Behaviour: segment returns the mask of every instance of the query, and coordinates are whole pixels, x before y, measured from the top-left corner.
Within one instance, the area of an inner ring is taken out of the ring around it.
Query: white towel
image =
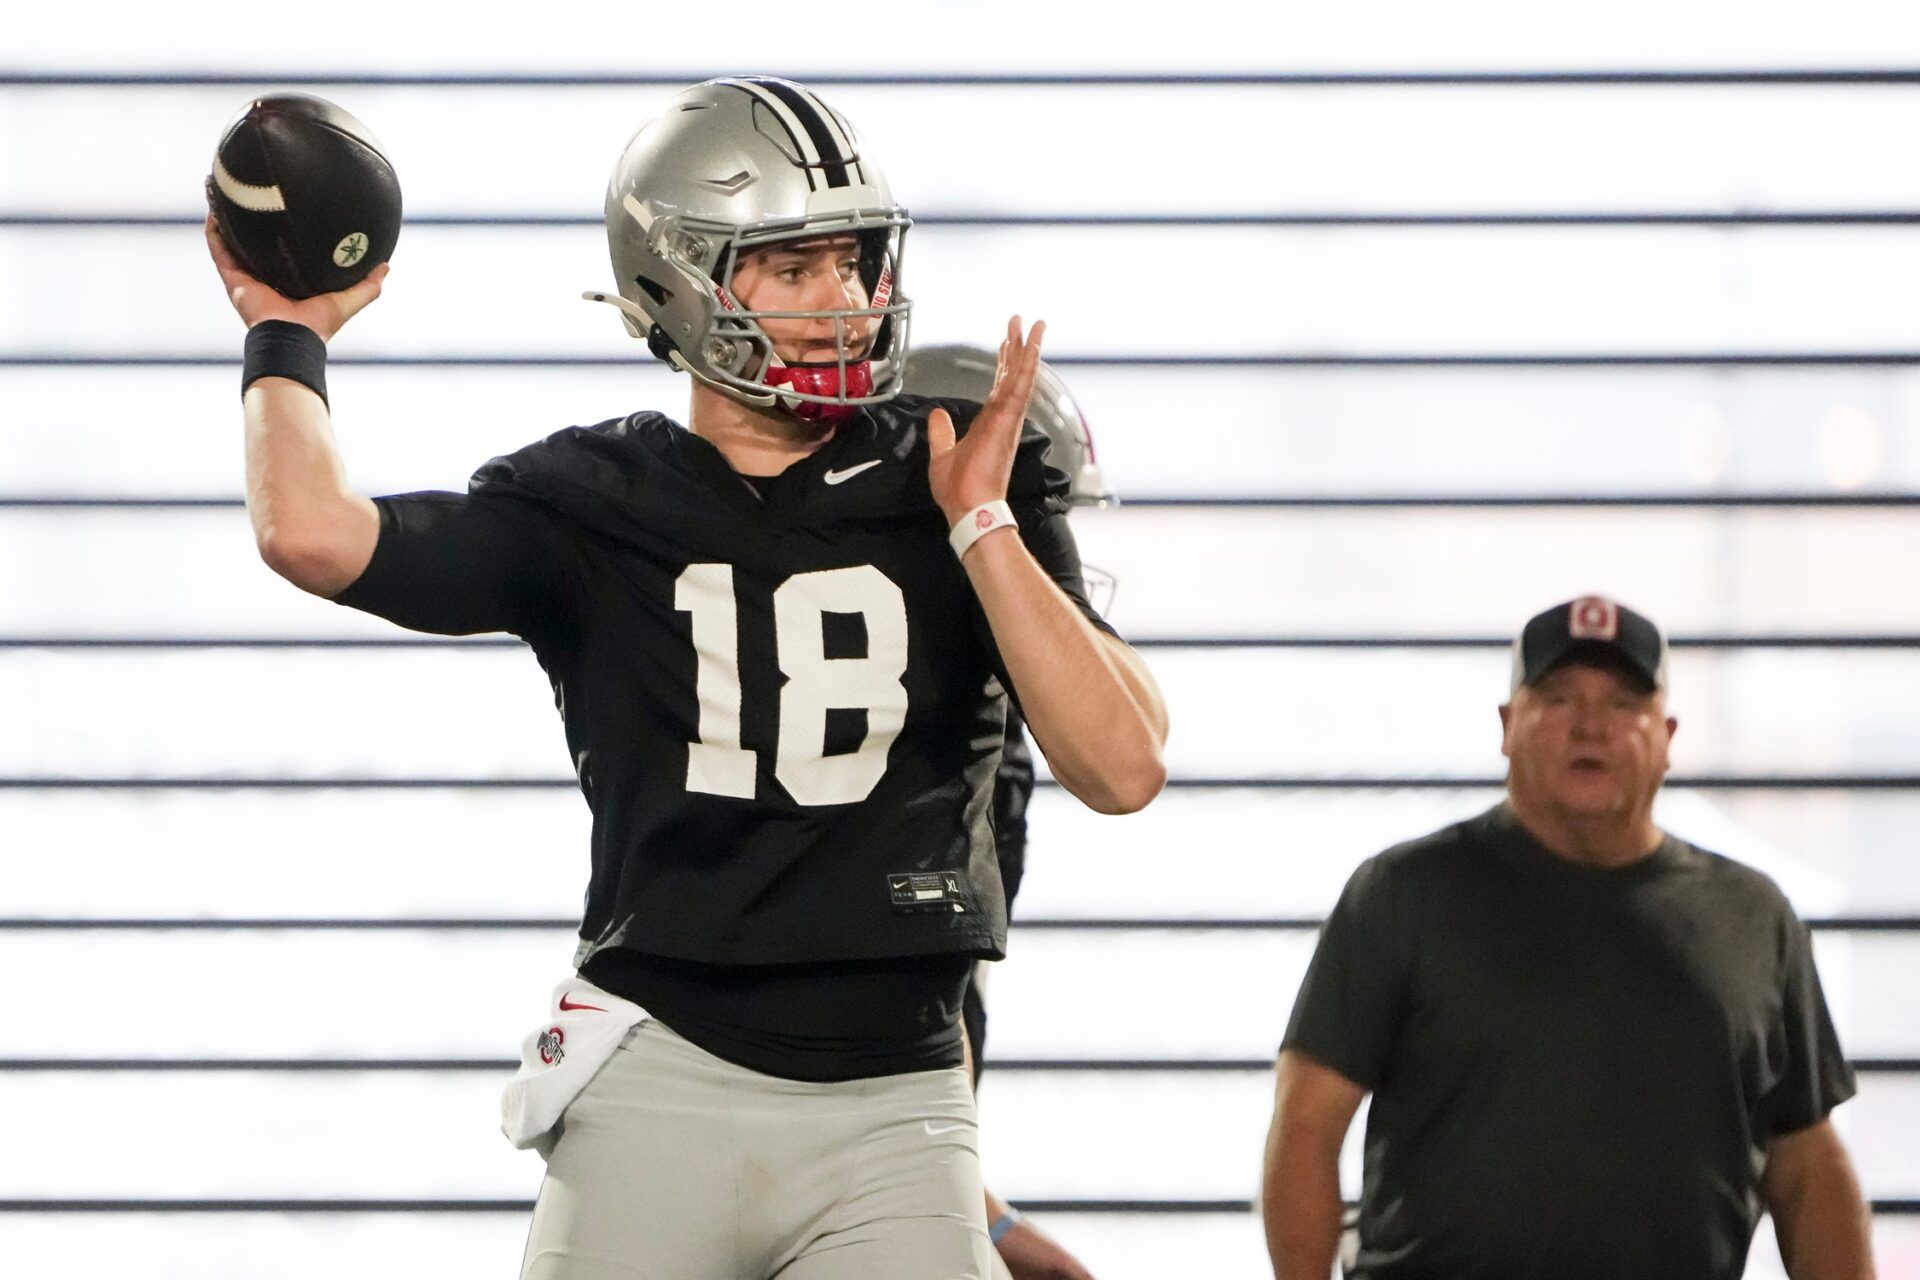
[[[651,1016],[638,1005],[611,994],[575,976],[554,987],[546,1020],[522,1041],[520,1068],[504,1088],[501,1100],[502,1131],[516,1149],[535,1146],[560,1119],[563,1113],[625,1038],[628,1031]]]

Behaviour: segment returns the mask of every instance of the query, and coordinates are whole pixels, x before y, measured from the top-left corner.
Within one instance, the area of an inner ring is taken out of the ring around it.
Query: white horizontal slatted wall
[[[1104,471],[1128,496],[1426,495],[1806,492],[1839,498],[1920,488],[1920,452],[1909,445],[1920,395],[1920,375],[1903,366],[1584,368],[1375,368],[1225,367],[1188,375],[1122,365],[1073,365],[1066,371],[1095,420]],[[237,498],[241,471],[224,415],[238,388],[233,367],[59,369],[0,365],[0,401],[9,407],[8,431],[23,446],[6,460],[8,493],[45,499],[86,497]],[[353,478],[374,493],[461,486],[477,464],[542,432],[619,415],[632,403],[683,405],[686,387],[660,365],[575,367],[355,367],[330,385]],[[130,430],[157,413],[190,429]]]
[[[1094,356],[1252,359],[1305,349],[1326,356],[1533,354],[1544,355],[1911,351],[1920,347],[1920,321],[1906,303],[1920,288],[1920,228],[1852,227],[1844,237],[1818,226],[1727,229],[1700,227],[992,227],[928,225],[908,235],[902,286],[916,301],[913,330],[918,341],[996,341],[1010,309],[1049,320],[1050,348],[1066,361]],[[342,359],[456,355],[502,359],[641,359],[613,309],[581,300],[581,290],[610,288],[604,233],[593,227],[415,227],[405,229],[382,299],[335,342]],[[36,297],[60,290],[197,300],[207,291],[206,245],[198,227],[56,228],[0,228],[0,288]],[[0,332],[6,350],[66,355],[100,347],[173,358],[229,355],[233,317],[212,306],[193,306],[159,330],[138,310],[17,310]],[[1541,315],[1564,309],[1562,321],[1543,331]]]
[[[0,649],[0,701],[23,731],[0,740],[0,776],[176,778],[571,779],[559,721],[545,676],[522,646],[414,645],[389,648],[308,650],[185,647],[131,652],[112,648]],[[1168,702],[1185,710],[1167,756],[1175,776],[1192,779],[1327,780],[1426,777],[1497,780],[1504,774],[1494,707],[1507,692],[1507,655],[1492,649],[1309,648],[1276,656],[1266,648],[1155,647],[1151,660]],[[1748,650],[1680,653],[1672,662],[1675,686],[1687,691],[1686,720],[1673,749],[1678,778],[1798,774],[1812,767],[1834,774],[1920,774],[1920,681],[1905,681],[1913,661],[1904,651]],[[1325,725],[1313,734],[1272,732],[1288,724]],[[1397,724],[1410,704],[1423,708],[1420,718]]]

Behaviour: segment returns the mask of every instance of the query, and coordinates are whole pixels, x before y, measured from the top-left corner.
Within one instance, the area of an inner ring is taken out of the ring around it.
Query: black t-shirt
[[[1006,677],[977,599],[947,544],[946,522],[928,491],[924,420],[936,401],[903,396],[842,426],[825,446],[755,492],[708,442],[653,413],[567,430],[479,469],[465,495],[433,492],[380,499],[381,533],[369,568],[337,600],[413,629],[451,635],[506,630],[530,642],[553,686],[570,756],[594,818],[579,964],[612,947],[698,964],[760,966],[1003,953],[1006,917],[989,814],[1007,714]],[[1044,463],[1045,437],[1030,427],[1017,454],[1009,496],[1028,549],[1092,621],[1065,512],[1066,476]],[[931,996],[946,999],[949,966],[926,967]],[[963,433],[979,406],[942,399]]]
[[[1613,871],[1578,866],[1539,847],[1504,806],[1368,860],[1353,875],[1326,925],[1283,1041],[1371,1091],[1360,1216],[1359,1280],[1511,1278],[1729,1280],[1740,1275],[1760,1209],[1758,1183],[1770,1139],[1814,1124],[1855,1091],[1814,971],[1808,931],[1765,875],[1671,837],[1644,860]]]

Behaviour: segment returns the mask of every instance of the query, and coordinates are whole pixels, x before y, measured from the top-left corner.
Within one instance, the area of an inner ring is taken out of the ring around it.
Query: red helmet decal
[[[1077,404],[1073,406],[1075,415],[1080,425],[1086,448],[1089,462],[1097,462],[1097,454],[1090,425],[1084,413]]]

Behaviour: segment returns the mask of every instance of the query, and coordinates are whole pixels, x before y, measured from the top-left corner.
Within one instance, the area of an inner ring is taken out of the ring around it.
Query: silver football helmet
[[[1028,420],[1043,430],[1050,439],[1049,460],[1070,477],[1069,501],[1078,506],[1106,507],[1119,501],[1106,483],[1097,464],[1092,437],[1083,413],[1059,376],[1043,361],[1038,372],[1027,412]],[[915,350],[906,359],[906,389],[916,395],[955,397],[984,401],[991,390],[997,365],[997,354],[982,348],[957,343]]]
[[[593,291],[584,296],[619,307],[631,335],[646,339],[656,356],[742,401],[762,407],[779,403],[804,418],[846,418],[860,405],[888,400],[899,391],[911,304],[899,291],[901,253],[910,218],[892,198],[886,179],[863,154],[848,122],[805,87],[783,80],[754,77],[714,79],[685,90],[632,138],[614,171],[606,197],[605,216],[618,296]],[[753,311],[742,306],[732,289],[733,270],[745,253],[767,246],[854,234],[868,307],[817,311]],[[759,322],[766,319],[832,319],[836,341],[835,360],[805,365],[783,363]],[[872,330],[871,342],[860,343],[852,323]]]

